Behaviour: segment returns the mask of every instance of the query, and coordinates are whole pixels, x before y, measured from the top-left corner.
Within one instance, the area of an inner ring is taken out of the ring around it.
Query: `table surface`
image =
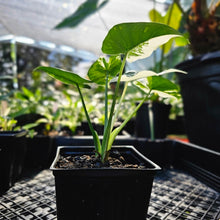
[[[147,219],[156,220],[166,219],[167,220],[179,219],[206,220],[220,219],[220,193],[217,192],[199,181],[186,172],[174,169],[167,169],[158,173],[154,180],[151,196]],[[25,178],[18,182],[3,195],[0,198],[0,220],[14,219],[15,220],[30,220],[34,219],[49,220],[56,219],[56,208],[55,195],[54,178],[50,170],[42,170],[31,176]]]

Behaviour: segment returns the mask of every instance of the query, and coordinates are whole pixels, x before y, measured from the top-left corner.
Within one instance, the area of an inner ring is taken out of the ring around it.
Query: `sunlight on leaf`
[[[175,71],[175,73],[179,72],[177,73],[188,74],[186,73],[188,72],[177,69],[171,68],[169,69],[168,69],[159,73],[158,74],[158,75],[162,75],[170,73],[174,73]]]
[[[123,75],[122,74],[121,81],[122,82],[129,82],[137,80],[143,78],[145,78],[150,76],[157,75],[155,72],[151,71],[141,71],[137,73],[137,72],[134,71],[130,71],[128,72]],[[115,82],[117,81],[117,77],[112,80],[111,81],[111,82]]]
[[[151,56],[151,55],[157,48],[166,43],[171,39],[175,38],[176,37],[180,37],[177,35],[164,35],[162,36],[153,38],[148,41],[138,45],[138,46],[134,48],[128,52],[128,62],[132,62],[136,61],[140,59],[143,59],[147,57]]]
[[[145,78],[152,76],[160,76],[165,74],[177,72],[180,73],[187,74],[187,72],[181,70],[175,69],[171,69],[173,68],[166,70],[159,73],[158,74],[152,71],[148,70],[140,71],[141,72],[132,71],[126,72],[123,76],[122,74],[121,81],[122,82],[129,82]],[[112,82],[116,82],[118,78],[116,76],[115,78],[110,81]]]

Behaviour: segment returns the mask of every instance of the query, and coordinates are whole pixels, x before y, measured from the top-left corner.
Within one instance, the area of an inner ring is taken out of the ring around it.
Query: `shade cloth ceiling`
[[[42,41],[51,42],[57,45],[64,45],[72,47],[78,50],[85,50],[93,53],[97,55],[101,55],[101,44],[109,28],[118,23],[124,22],[145,21],[149,21],[148,13],[153,7],[153,1],[149,0],[110,0],[100,11],[93,14],[86,19],[75,28],[68,28],[59,30],[55,30],[54,27],[56,25],[66,17],[72,14],[84,1],[82,0],[0,0],[0,37],[8,35],[21,36],[27,37],[35,40],[36,41]],[[157,3],[156,6],[159,11],[163,10],[165,4]]]

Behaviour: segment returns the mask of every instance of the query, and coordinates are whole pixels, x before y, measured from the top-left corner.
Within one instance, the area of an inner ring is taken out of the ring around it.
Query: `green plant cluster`
[[[37,135],[74,135],[79,133],[82,136],[83,132],[77,131],[77,127],[80,127],[82,122],[86,120],[81,101],[76,89],[72,86],[67,86],[50,80],[48,76],[43,76],[43,82],[42,79],[42,74],[38,74],[33,74],[34,82],[31,86],[27,87],[23,86],[18,89],[10,89],[2,88],[0,92],[0,102],[1,106],[0,111],[0,131],[8,131],[24,129],[27,130],[30,137]],[[103,101],[104,97],[100,91],[104,91],[102,87],[98,86],[89,91],[85,91],[86,97],[86,101],[88,103],[88,113],[90,116],[93,124],[104,124],[104,117],[103,113],[104,105]],[[128,103],[124,103],[127,107],[119,114],[121,118],[127,117],[126,116],[127,109],[131,109],[133,107]],[[24,123],[20,123],[20,118],[24,118],[29,115],[34,116],[34,115],[38,116],[38,119],[29,119]],[[111,94],[109,94],[109,99],[111,99]],[[37,129],[41,125],[41,130]],[[40,77],[35,78],[36,75]]]

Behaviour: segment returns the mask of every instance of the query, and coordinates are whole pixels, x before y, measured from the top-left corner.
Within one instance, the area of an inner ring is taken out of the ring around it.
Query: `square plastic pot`
[[[51,157],[52,148],[53,142],[53,137],[41,135],[38,135],[32,138],[27,138],[27,152],[25,162],[25,166],[26,170],[39,169],[49,168],[52,162]],[[43,154],[41,153],[44,152]]]
[[[61,155],[75,155],[92,154],[94,147],[66,147],[59,147],[57,153],[56,157],[51,167],[51,169],[55,178],[57,213],[58,219],[63,220],[71,219],[78,220],[132,220],[136,219],[141,220],[145,220],[147,215],[147,209],[149,202],[153,180],[156,171],[160,170],[160,167],[146,158],[134,148],[130,146],[122,147],[115,147],[111,150],[120,152],[128,162],[135,163],[143,163],[147,168],[141,169],[128,168],[124,169],[98,168],[86,169],[64,169],[56,168],[55,165]]]
[[[0,132],[0,194],[4,193],[6,191],[18,180],[22,173],[23,169],[23,165],[26,152],[26,145],[25,136],[27,132],[25,131],[6,131],[4,132]]]

